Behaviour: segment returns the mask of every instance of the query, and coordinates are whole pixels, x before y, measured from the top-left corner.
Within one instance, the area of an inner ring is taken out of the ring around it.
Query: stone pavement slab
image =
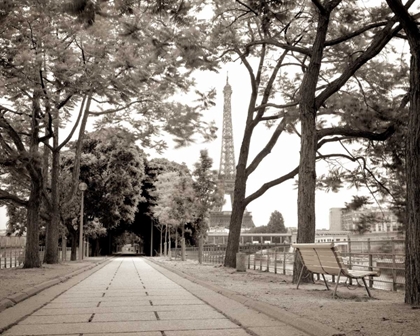
[[[192,311],[198,310],[203,311],[213,311],[214,309],[206,305],[203,304],[199,305],[191,305],[185,306],[181,305],[161,306],[153,306],[149,305],[145,306],[139,306],[117,307],[105,307],[83,308],[72,308],[68,309],[64,308],[58,309],[53,309],[43,308],[33,313],[32,315],[57,315],[68,314],[101,313],[105,313],[134,312],[157,311],[185,311],[187,315]]]
[[[45,316],[41,316],[33,315],[28,317],[21,322],[21,324],[50,324],[71,323],[75,323],[88,322],[91,317],[92,314],[79,314],[75,315],[65,315]]]
[[[213,329],[234,329],[240,327],[227,319],[208,319],[206,320],[195,320],[145,321],[113,322],[101,322],[62,324],[37,324],[29,325],[19,324],[4,333],[4,335],[59,335],[73,333],[77,334],[104,333],[121,333],[143,331],[155,331],[198,330],[207,330],[209,335]]]

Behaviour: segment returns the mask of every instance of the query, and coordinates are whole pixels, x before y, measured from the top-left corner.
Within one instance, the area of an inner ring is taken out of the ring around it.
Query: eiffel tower
[[[210,214],[210,228],[217,229],[229,228],[230,219],[232,211],[233,200],[236,171],[235,164],[234,148],[232,122],[231,103],[232,90],[227,77],[226,80],[226,84],[223,90],[224,97],[223,120],[221,154],[218,179],[219,185],[223,188],[225,196],[225,204],[221,207],[214,209]],[[245,210],[242,224],[242,228],[250,228],[254,226],[251,213]]]

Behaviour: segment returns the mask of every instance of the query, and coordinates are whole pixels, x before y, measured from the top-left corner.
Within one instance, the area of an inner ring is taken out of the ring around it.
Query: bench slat
[[[332,267],[324,266],[323,264],[323,268],[326,273],[326,274],[333,275],[338,275],[338,274],[341,269],[340,267]]]
[[[320,256],[334,256],[334,252],[331,250],[316,250],[317,254]]]
[[[324,270],[319,266],[310,265],[306,265],[307,269],[312,272],[317,273],[323,274],[324,272]]]

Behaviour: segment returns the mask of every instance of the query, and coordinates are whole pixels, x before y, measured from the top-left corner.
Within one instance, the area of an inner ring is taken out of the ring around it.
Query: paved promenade
[[[131,258],[116,258],[98,271],[61,294],[41,308],[25,318],[12,328],[4,332],[4,335],[84,335],[95,336],[99,335],[144,336],[217,336],[273,335],[304,336],[307,335],[278,321],[246,307],[240,303],[234,301],[161,268],[141,258],[133,257]]]

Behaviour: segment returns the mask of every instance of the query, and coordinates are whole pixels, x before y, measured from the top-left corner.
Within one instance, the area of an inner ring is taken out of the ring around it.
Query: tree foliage
[[[104,229],[108,230],[118,226],[123,222],[129,224],[133,222],[140,202],[144,201],[141,196],[142,181],[145,175],[145,154],[135,144],[130,134],[124,130],[112,128],[99,131],[86,135],[82,148],[80,179],[88,185],[88,189],[84,192],[85,202],[85,213],[88,220],[86,230],[93,237],[102,236]],[[80,194],[72,202],[62,207],[61,217],[67,228],[71,233],[75,234],[79,226]],[[61,198],[63,202],[67,197],[67,188],[72,182],[72,171],[74,167],[74,153],[70,151],[62,155],[62,182],[63,188]]]
[[[193,179],[194,201],[194,227],[198,234],[198,235],[203,237],[208,230],[210,211],[216,207],[223,205],[224,199],[223,191],[218,184],[218,174],[216,170],[212,170],[213,161],[209,156],[207,150],[201,150],[199,161],[194,164],[194,169],[192,173]]]
[[[285,233],[288,231],[287,230],[284,223],[284,219],[282,215],[279,211],[276,210],[271,213],[269,221],[267,225],[265,225],[253,228],[248,232],[252,233]]]
[[[40,201],[44,201],[51,219],[47,232],[47,260],[56,261],[57,229],[59,221],[58,194],[60,152],[79,126],[79,146],[75,147],[75,168],[66,203],[71,202],[77,190],[81,145],[88,117],[96,116],[102,117],[97,126],[103,128],[105,123],[130,123],[134,135],[143,145],[160,149],[166,146],[164,141],[154,139],[162,132],[173,134],[180,143],[187,143],[194,133],[199,132],[208,140],[214,136],[214,126],[202,122],[202,106],[185,106],[170,99],[176,93],[188,91],[193,82],[189,78],[192,70],[197,68],[215,70],[215,65],[206,46],[206,22],[199,22],[191,12],[200,10],[201,2],[169,1],[157,6],[145,2],[123,1],[92,1],[86,0],[29,2],[24,0],[2,2],[0,21],[1,26],[0,41],[0,93],[4,101],[0,107],[0,120],[3,139],[1,148],[4,159],[1,163],[5,178],[0,195],[5,202],[27,207],[29,212],[28,219],[28,251],[27,265],[39,265],[36,255],[37,242],[32,240],[37,236]],[[59,126],[68,125],[72,117],[78,116],[69,137],[59,142]],[[17,195],[10,185],[22,180],[26,182],[26,190]],[[202,94],[203,100],[211,100],[212,92],[208,95]],[[47,160],[52,156],[51,171]],[[44,143],[44,152],[40,148],[39,143]],[[184,127],[179,127],[180,121]]]

